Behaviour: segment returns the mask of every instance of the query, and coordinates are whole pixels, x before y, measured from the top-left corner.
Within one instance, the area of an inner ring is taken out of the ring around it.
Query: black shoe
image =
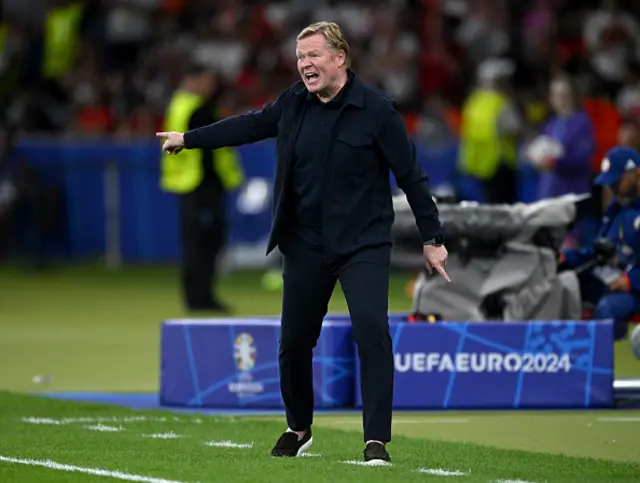
[[[366,445],[364,452],[364,459],[366,463],[372,466],[381,465],[391,465],[391,460],[389,455],[384,444],[377,442],[371,442]]]
[[[281,435],[271,452],[271,456],[276,457],[296,457],[308,450],[313,441],[311,428],[308,428],[302,438],[299,441],[297,433],[287,431]]]

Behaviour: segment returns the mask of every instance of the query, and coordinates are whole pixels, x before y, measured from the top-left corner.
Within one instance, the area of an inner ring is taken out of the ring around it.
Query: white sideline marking
[[[598,418],[597,421],[602,422],[640,422],[640,417],[601,417],[603,418]]]
[[[98,425],[93,425],[85,426],[85,429],[97,431],[108,432],[114,432],[123,431],[126,429],[120,426],[111,426],[100,424],[96,424]]]
[[[213,441],[205,443],[205,445],[213,447],[236,448],[248,449],[253,448],[253,442],[248,444],[236,443],[229,441]]]
[[[62,425],[76,423],[120,423],[143,422],[174,422],[199,424],[203,423],[201,419],[183,419],[176,417],[169,418],[165,417],[131,416],[126,417],[90,417],[68,418],[61,418],[25,417],[21,418],[22,422],[34,424],[41,424]]]
[[[26,423],[37,424],[44,424],[57,425],[64,424],[57,420],[49,418],[41,418],[29,417],[27,418],[22,418],[22,421]]]
[[[27,465],[32,466],[39,466],[61,471],[74,472],[108,477],[121,480],[132,481],[146,483],[185,483],[185,482],[132,474],[116,471],[92,468],[85,468],[72,465],[63,464],[48,460],[43,460],[23,459],[1,456],[0,454],[0,461],[10,463]]]
[[[320,457],[323,455],[319,453],[302,453],[297,456],[304,457]]]
[[[173,432],[167,432],[165,433],[158,433],[146,435],[142,435],[145,437],[153,438],[158,439],[175,439],[183,437]]]
[[[418,470],[418,472],[438,476],[466,476],[469,474],[464,472],[455,470],[454,471],[442,469],[441,468],[433,469],[422,468]]]
[[[491,483],[536,483],[534,482],[527,481],[523,480],[513,480],[509,479],[507,480],[501,479],[499,480],[493,480],[493,482]]]
[[[391,463],[386,462],[382,460],[374,460],[366,462],[365,461],[353,460],[350,460],[346,461],[341,461],[341,463],[354,465],[361,466],[365,466],[369,467],[376,466],[391,466]]]

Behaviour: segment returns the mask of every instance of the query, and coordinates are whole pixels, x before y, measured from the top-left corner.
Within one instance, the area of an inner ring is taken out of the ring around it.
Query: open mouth
[[[316,73],[309,73],[305,74],[305,79],[308,81],[312,81],[318,78],[320,76]]]

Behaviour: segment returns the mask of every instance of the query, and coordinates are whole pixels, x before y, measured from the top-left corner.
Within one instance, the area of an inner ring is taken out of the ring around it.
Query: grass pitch
[[[148,483],[241,482],[285,482],[370,481],[495,483],[499,482],[616,483],[637,482],[640,474],[640,461],[616,461],[500,448],[492,446],[427,438],[429,431],[423,431],[420,437],[396,436],[389,447],[393,460],[392,467],[366,467],[354,464],[362,459],[362,439],[357,427],[340,420],[329,421],[320,417],[314,428],[314,443],[309,457],[290,459],[272,459],[268,453],[283,427],[282,422],[263,417],[220,417],[192,414],[135,411],[103,405],[83,404],[0,393],[0,481],[7,483],[42,481],[59,483],[94,482],[113,480],[143,481]],[[628,425],[618,425],[616,430],[622,446],[631,443],[636,431]],[[560,429],[554,436],[576,441],[570,432],[563,434]],[[544,442],[540,442],[539,451],[544,451]]]
[[[0,389],[31,392],[78,391],[157,392],[159,383],[159,324],[165,319],[192,316],[183,311],[179,291],[177,270],[165,267],[127,268],[117,272],[108,272],[98,266],[60,268],[41,273],[32,273],[11,269],[0,269]],[[235,316],[277,315],[280,310],[281,292],[268,292],[260,286],[260,273],[238,273],[221,279],[221,294],[235,309]],[[390,312],[408,312],[413,304],[404,289],[409,277],[405,274],[394,274],[391,279],[389,294]],[[616,344],[616,376],[640,378],[640,362],[633,357],[627,341]],[[347,309],[339,284],[330,303],[330,312],[346,313]]]
[[[362,459],[361,423],[359,414],[320,415],[316,419],[311,457],[274,461],[267,454],[283,428],[283,417],[229,417],[130,410],[115,406],[81,404],[15,393],[76,391],[153,392],[158,390],[159,325],[164,319],[188,316],[181,308],[176,269],[159,267],[137,268],[110,273],[98,267],[70,267],[37,274],[10,269],[0,269],[0,390],[14,391],[0,394],[0,482],[91,482],[124,480],[151,483],[326,481],[393,481],[412,482],[609,483],[640,482],[640,411],[398,413],[394,418],[394,439],[389,447],[394,465],[389,468],[370,468],[347,463]],[[242,273],[223,278],[221,293],[236,309],[236,316],[271,315],[279,313],[281,293],[264,291],[257,273]],[[633,358],[627,342],[616,344],[616,376],[640,378],[640,363]],[[407,275],[393,275],[390,290],[390,309],[396,313],[410,310],[411,301],[404,292]],[[345,312],[347,308],[339,286],[330,304],[330,312]]]

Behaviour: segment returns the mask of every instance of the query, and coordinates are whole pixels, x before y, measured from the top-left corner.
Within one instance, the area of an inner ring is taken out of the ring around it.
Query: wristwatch
[[[424,242],[423,241],[423,245],[427,245],[440,246],[444,245],[445,241],[444,240],[444,236],[442,235],[436,235],[435,237]]]

